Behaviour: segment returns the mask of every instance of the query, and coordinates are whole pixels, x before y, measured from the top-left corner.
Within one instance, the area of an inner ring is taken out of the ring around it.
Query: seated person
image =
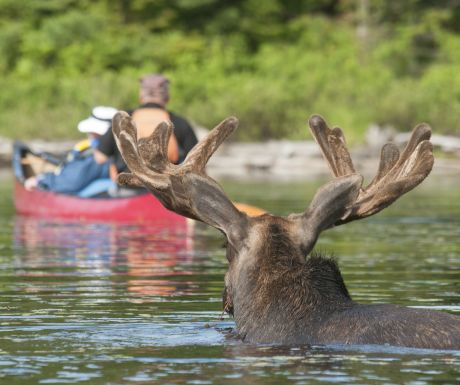
[[[95,149],[99,143],[99,138],[103,135],[110,129],[112,119],[118,109],[110,107],[98,106],[93,109],[91,116],[84,120],[78,123],[78,127],[79,131],[87,134],[88,138],[76,144],[73,150],[68,154],[67,158],[58,168],[55,172],[47,172],[27,179],[24,184],[25,188],[29,190],[37,189],[87,197],[98,193],[93,189],[83,190],[94,181],[104,179],[105,191],[113,184],[109,178],[109,162],[101,163],[95,162],[93,154]],[[101,189],[101,183],[99,183],[99,189]]]
[[[166,120],[170,120],[174,126],[174,131],[169,143],[168,150],[168,156],[170,161],[174,163],[179,163],[183,161],[188,153],[197,142],[196,136],[190,124],[182,117],[166,110],[166,105],[169,100],[169,82],[167,78],[159,74],[149,74],[144,76],[140,79],[139,96],[140,106],[134,110],[128,111],[132,116],[138,130],[138,138],[146,137],[150,135],[159,123]],[[112,157],[114,166],[112,166],[111,175],[114,180],[119,172],[126,171],[126,166],[119,152],[113,136],[112,130],[108,130],[106,134],[101,137],[100,142],[94,154],[95,159],[97,163],[102,164]]]

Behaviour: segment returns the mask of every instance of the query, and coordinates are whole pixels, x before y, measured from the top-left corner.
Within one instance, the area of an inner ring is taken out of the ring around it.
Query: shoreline
[[[211,158],[207,167],[207,173],[215,179],[238,180],[258,180],[296,181],[329,177],[331,174],[317,144],[313,141],[301,141],[272,140],[265,142],[244,143],[238,142],[225,142]],[[372,178],[377,170],[380,154],[380,145],[361,145],[350,150],[355,168],[360,173],[366,178]],[[436,156],[432,174],[443,176],[460,176],[460,155],[447,153],[449,157]],[[74,146],[75,140],[53,141],[34,140],[27,143],[34,151],[44,151],[59,156],[63,156]],[[2,173],[11,168],[13,140],[0,138],[0,169]]]

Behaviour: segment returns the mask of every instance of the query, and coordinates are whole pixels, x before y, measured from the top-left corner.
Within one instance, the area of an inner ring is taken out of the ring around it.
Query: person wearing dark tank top
[[[171,121],[175,127],[168,146],[168,156],[171,162],[175,163],[179,163],[183,161],[188,153],[193,147],[197,143],[197,139],[192,127],[186,119],[174,113],[167,110],[166,106],[169,101],[169,80],[161,74],[147,74],[140,78],[139,96],[140,106],[135,109],[128,111],[132,116],[138,130],[138,138],[146,137],[150,135],[160,122],[167,120]],[[101,137],[99,144],[94,154],[96,162],[103,163],[112,160],[111,175],[114,179],[119,172],[127,171],[127,167],[118,149],[111,128],[106,134]]]

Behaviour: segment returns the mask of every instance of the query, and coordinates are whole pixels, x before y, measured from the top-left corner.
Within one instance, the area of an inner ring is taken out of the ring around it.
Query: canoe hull
[[[126,198],[83,198],[51,192],[38,190],[28,191],[24,187],[18,180],[15,184],[14,201],[17,213],[26,216],[33,216],[39,218],[54,218],[89,221],[145,222],[160,221],[174,222],[185,224],[186,218],[179,215],[164,208],[158,200],[152,195],[148,193]]]

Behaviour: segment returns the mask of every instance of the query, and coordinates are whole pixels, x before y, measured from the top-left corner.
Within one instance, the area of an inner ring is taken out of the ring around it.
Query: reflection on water
[[[159,223],[142,224],[86,223],[38,220],[12,216],[10,198],[0,192],[0,375],[0,384],[50,384],[57,383],[118,384],[306,384],[332,383],[355,384],[455,384],[460,382],[460,351],[449,352],[396,348],[385,346],[307,346],[289,348],[243,344],[232,333],[233,321],[227,318],[221,319],[221,294],[226,266],[222,235],[202,225]],[[460,314],[460,241],[460,194],[456,187],[443,190],[422,189],[379,216],[335,229],[324,234],[318,247],[337,256],[350,291],[355,300],[366,303],[387,302],[438,309]],[[225,186],[232,198],[261,206],[277,214],[303,210],[315,186],[230,185]]]
[[[186,275],[191,273],[183,268],[191,264],[193,257],[193,222],[180,223],[170,222],[155,222],[141,225],[116,223],[95,223],[83,224],[78,222],[41,220],[27,217],[17,217],[14,226],[14,246],[17,252],[17,262],[23,269],[22,276],[45,276],[62,275],[63,271],[58,267],[67,267],[66,274],[97,278],[107,276],[127,276],[126,289],[135,295],[171,295],[177,291],[179,285],[172,285],[170,281],[160,278],[173,272],[176,275]],[[153,286],[149,277],[156,278]],[[58,268],[55,272],[52,267]]]

